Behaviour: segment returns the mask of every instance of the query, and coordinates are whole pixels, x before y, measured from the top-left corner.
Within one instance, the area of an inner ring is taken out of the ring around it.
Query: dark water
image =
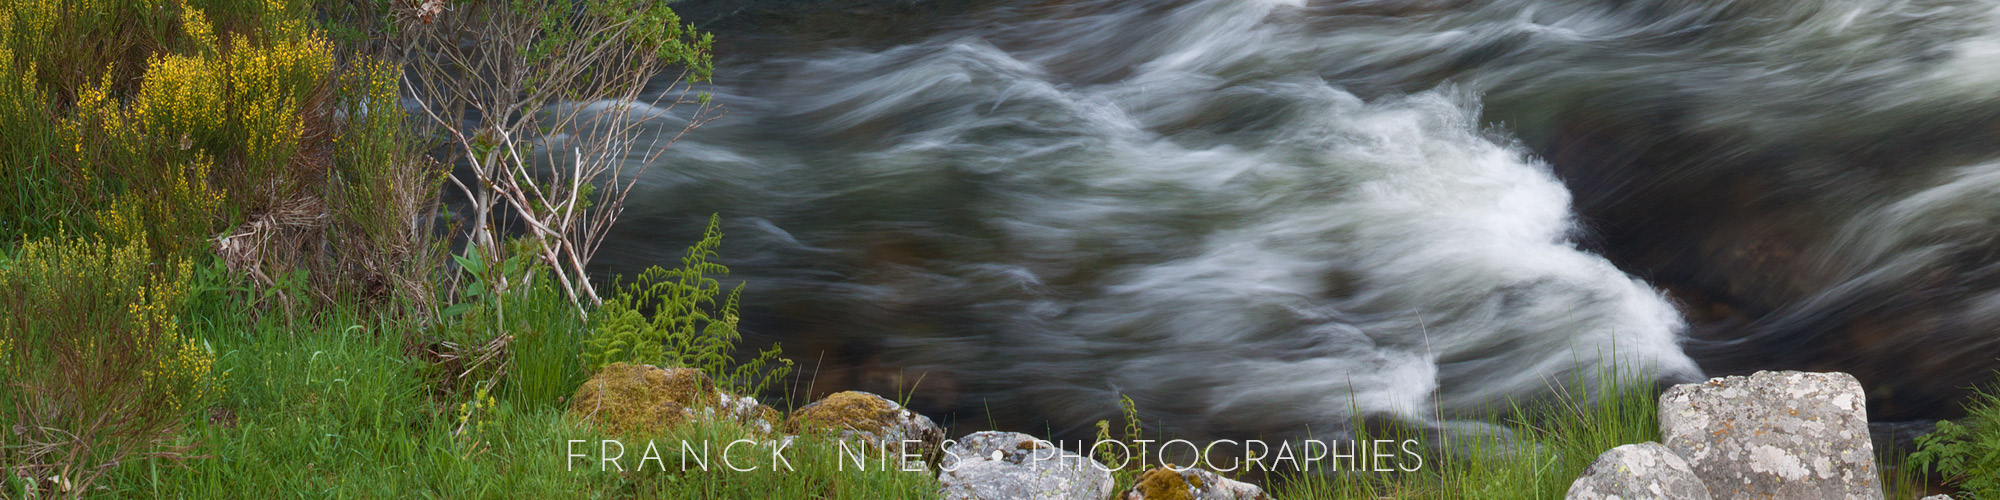
[[[1428,426],[1481,414],[1496,403],[1571,389],[1611,366],[1669,383],[1766,368],[1855,372],[1869,389],[1875,419],[1949,415],[1966,387],[2000,363],[2000,1],[1852,1],[960,1],[956,2],[687,1],[686,16],[721,31],[717,97],[729,114],[677,143],[647,174],[633,209],[599,259],[613,273],[675,262],[711,211],[725,220],[724,260],[750,282],[745,317],[760,338],[784,342],[815,392],[847,388],[914,393],[912,404],[935,415],[1076,430],[1114,414],[1118,395],[1128,395],[1168,433],[1222,436],[1338,431],[1353,415]]]

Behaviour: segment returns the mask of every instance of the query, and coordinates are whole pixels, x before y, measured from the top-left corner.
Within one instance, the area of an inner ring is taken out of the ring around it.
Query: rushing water
[[[2000,2],[1960,0],[1638,0],[1174,1],[1085,0],[964,2],[687,2],[682,11],[724,30],[716,96],[728,115],[681,140],[644,177],[632,211],[600,258],[615,273],[674,261],[711,211],[725,220],[724,260],[745,280],[750,329],[785,344],[816,389],[915,390],[915,405],[937,414],[1043,423],[1067,432],[1113,415],[1124,394],[1166,431],[1188,435],[1285,435],[1310,427],[1334,433],[1355,416],[1426,426],[1479,414],[1505,401],[1572,389],[1612,366],[1670,383],[1765,367],[1855,371],[1869,387],[1879,417],[1936,414],[2000,363]]]

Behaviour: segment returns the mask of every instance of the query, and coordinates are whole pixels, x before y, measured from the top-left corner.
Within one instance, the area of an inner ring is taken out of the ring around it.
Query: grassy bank
[[[409,355],[409,348],[429,339],[419,324],[331,310],[299,320],[255,315],[252,307],[223,293],[210,293],[188,319],[201,326],[198,336],[215,347],[217,371],[226,374],[223,395],[208,411],[192,415],[187,437],[203,444],[181,468],[162,460],[123,465],[94,496],[185,498],[911,498],[936,488],[929,478],[919,474],[835,469],[830,439],[809,438],[793,446],[794,473],[733,472],[714,464],[709,471],[680,472],[677,454],[664,456],[674,472],[599,470],[593,462],[568,459],[568,440],[618,439],[636,444],[645,440],[727,443],[740,438],[764,439],[751,431],[728,423],[703,423],[656,436],[607,436],[564,416],[566,405],[558,398],[528,390],[496,390],[490,400],[439,392],[439,378],[451,376]],[[560,311],[568,305],[561,296],[548,289],[533,299]],[[535,375],[524,371],[501,383],[510,386]],[[573,345],[559,357],[576,358],[581,352]],[[518,365],[535,363],[524,354]]]
[[[615,437],[568,413],[570,396],[596,366],[618,360],[702,369],[726,388],[750,395],[787,380],[777,351],[735,353],[738,292],[721,287],[716,232],[696,243],[678,267],[646,273],[628,287],[582,272],[623,198],[606,184],[531,167],[562,163],[585,173],[633,153],[617,135],[637,118],[518,112],[562,101],[605,98],[550,90],[614,93],[678,72],[681,91],[707,76],[709,40],[657,2],[590,0],[580,9],[543,1],[6,0],[0,11],[0,381],[0,498],[737,498],[906,499],[935,497],[938,485],[929,474],[844,467],[829,436],[808,433],[793,443],[789,470],[680,469],[680,447],[667,445],[667,471],[605,470],[601,462],[571,460],[571,442]],[[1520,405],[1489,424],[1513,439],[1449,443],[1450,454],[1415,473],[1389,475],[1277,478],[1270,486],[1280,499],[1557,498],[1601,450],[1657,438],[1650,386],[1613,382],[1601,398]],[[1923,463],[1974,492],[1989,488],[2000,404],[1987,403],[1952,437],[1935,439]],[[769,438],[735,423],[701,421],[619,440],[718,443]],[[566,135],[566,125],[608,133],[596,149],[536,153],[533,134]],[[460,53],[459,35],[488,28],[496,48]],[[684,92],[669,104],[709,105],[699,92]],[[512,81],[477,80],[496,73],[526,75]],[[459,60],[495,64],[460,72]],[[582,67],[631,70],[572,73]]]

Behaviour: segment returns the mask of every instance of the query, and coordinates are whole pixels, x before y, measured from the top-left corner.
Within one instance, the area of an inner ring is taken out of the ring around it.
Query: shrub
[[[582,315],[600,299],[586,269],[634,186],[633,182],[680,134],[659,132],[641,139],[642,127],[679,127],[682,134],[713,118],[707,97],[692,92],[692,85],[710,77],[712,37],[686,24],[661,0],[472,0],[458,1],[430,0],[416,5],[421,24],[409,24],[409,64],[413,98],[437,135],[446,139],[442,161],[465,164],[472,178],[450,180],[469,205],[465,238],[489,260],[505,260],[502,245],[511,234],[533,239],[538,244],[529,246]],[[659,92],[655,77],[677,66],[681,72]]]
[[[680,268],[669,270],[656,267],[647,270],[592,314],[591,336],[584,344],[584,366],[591,372],[613,362],[696,368],[711,376],[717,384],[739,394],[756,395],[784,377],[791,371],[791,361],[780,357],[780,350],[776,345],[739,363],[733,354],[742,338],[736,327],[741,284],[731,290],[721,302],[716,301],[722,294],[720,283],[707,274],[728,274],[727,267],[710,261],[720,243],[719,219],[712,217],[702,239],[689,249]]]
[[[1946,483],[1959,489],[1962,497],[1974,500],[2000,500],[2000,393],[1983,390],[1976,390],[1966,407],[1966,417],[1956,421],[1939,421],[1935,430],[1917,439],[1918,451],[1909,456],[1909,462],[1925,473],[1943,477]]]
[[[33,478],[60,477],[70,495],[80,494],[119,464],[142,457],[179,457],[188,447],[177,438],[188,416],[202,410],[216,394],[218,376],[211,371],[214,356],[203,343],[183,335],[178,314],[190,271],[186,259],[155,266],[143,242],[114,243],[57,237],[28,242],[11,265],[0,272],[0,343],[8,382],[0,391],[0,415],[16,426],[0,447],[0,463],[14,476]]]
[[[9,240],[53,234],[64,227],[87,234],[108,223],[93,216],[108,209],[131,217],[129,224],[159,258],[197,255],[217,246],[229,267],[255,277],[267,287],[297,271],[307,271],[320,297],[349,292],[369,298],[391,296],[428,302],[427,273],[439,268],[428,225],[444,170],[423,160],[408,132],[396,91],[400,68],[369,57],[344,57],[311,22],[307,2],[295,0],[190,0],[175,2],[137,2],[122,0],[32,0],[0,4],[0,176],[0,235]]]

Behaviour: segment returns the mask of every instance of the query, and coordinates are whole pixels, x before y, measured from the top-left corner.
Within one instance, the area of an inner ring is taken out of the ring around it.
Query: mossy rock
[[[901,409],[895,403],[870,393],[857,391],[848,391],[833,394],[799,409],[788,424],[788,428],[796,432],[815,430],[853,430],[872,433],[878,433],[894,424]]]
[[[1190,483],[1187,479],[1194,479],[1197,483],[1199,478],[1187,478],[1173,470],[1165,468],[1154,468],[1143,473],[1139,480],[1123,498],[1134,500],[1193,500],[1193,490],[1200,487]]]
[[[714,406],[719,393],[712,381],[698,370],[687,368],[664,369],[647,365],[635,365],[620,362],[607,365],[578,388],[570,400],[569,416],[578,420],[592,421],[612,434],[658,433],[686,421],[694,415],[690,408],[706,408]]]
[[[1117,497],[1121,500],[1270,500],[1269,496],[1255,485],[1225,478],[1211,471],[1189,467],[1185,468],[1175,467],[1170,464],[1166,467],[1159,467],[1147,470],[1133,486]]]
[[[776,409],[758,403],[754,398],[729,394],[725,391],[717,391],[718,401],[714,408],[720,409],[720,414],[760,432],[768,434],[779,430],[784,422],[783,414]],[[710,417],[714,414],[705,409],[696,413]]]
[[[921,455],[926,463],[935,464],[940,457],[944,433],[929,418],[906,409],[894,402],[871,393],[856,391],[846,391],[833,394],[797,410],[786,424],[786,429],[792,433],[832,432],[846,439],[857,439],[871,445],[899,449],[910,441],[916,442],[910,452]]]

